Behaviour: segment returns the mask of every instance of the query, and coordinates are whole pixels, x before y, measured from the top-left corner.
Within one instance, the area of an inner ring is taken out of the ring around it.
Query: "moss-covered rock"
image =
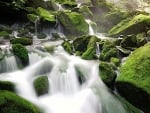
[[[125,57],[127,57],[131,52],[131,50],[126,49],[119,46],[117,46],[118,54],[120,58]]]
[[[82,13],[83,16],[87,18],[91,18],[93,15],[93,14],[90,10],[88,6],[84,5],[85,6],[82,6],[79,8],[79,12]]]
[[[131,49],[132,51],[132,49],[137,47],[137,44],[136,35],[126,35],[128,36],[124,37],[120,44],[121,46],[122,47],[126,49]]]
[[[118,52],[117,48],[116,48],[114,43],[110,41],[105,41],[103,46],[102,49],[100,56],[100,60],[106,61],[110,61],[111,57],[118,57]]]
[[[33,42],[32,39],[26,38],[12,38],[14,39],[10,40],[11,44],[17,44],[28,45],[32,45]]]
[[[148,26],[149,28],[150,24],[150,16],[148,15],[138,14],[140,15],[137,15],[132,18],[128,18],[122,21],[115,26],[111,29],[110,28],[109,35],[112,36],[118,36],[122,34],[128,35],[131,34],[137,34],[145,31]]]
[[[51,40],[57,40],[61,39],[61,35],[60,37],[59,33],[51,33],[52,35]]]
[[[15,92],[15,84],[11,83],[13,82],[5,81],[0,81],[0,90],[5,90]]]
[[[96,55],[95,48],[91,47],[90,47],[88,48],[87,49],[82,55],[82,59],[91,60],[96,58],[96,57],[95,53]]]
[[[76,4],[76,0],[55,0],[53,1],[57,2],[61,4],[65,4],[72,5]]]
[[[111,59],[111,63],[112,63],[116,66],[118,67],[119,65],[120,67],[121,61],[119,58],[116,58],[112,57]]]
[[[79,37],[75,39],[74,38],[73,44],[75,51],[77,51],[84,52],[87,48],[87,46],[91,37],[92,36],[83,36]]]
[[[101,61],[99,65],[100,74],[99,74],[104,83],[109,87],[112,88],[114,87],[115,80],[117,75],[115,71],[115,68],[113,64],[107,62],[103,62]]]
[[[13,93],[6,91],[0,91],[0,109],[1,107],[0,112],[3,113],[41,113],[41,111],[34,105],[28,101],[20,97]]]
[[[121,66],[120,75],[117,79],[117,86],[118,90],[120,93],[122,95],[129,101],[133,104],[141,109],[146,113],[149,113],[150,97],[150,72],[149,68],[150,64],[150,45],[148,44],[144,46],[139,48],[132,53],[128,58],[125,63]]]
[[[9,33],[5,31],[0,31],[0,37],[2,37],[6,39],[10,38],[9,37]]]
[[[47,94],[49,90],[49,84],[48,77],[46,76],[40,76],[42,77],[37,77],[39,78],[35,79],[33,85],[34,83],[34,87],[37,95],[39,96],[45,94]]]
[[[47,10],[43,8],[39,7],[37,9],[37,13],[41,19],[43,19],[45,21],[52,22],[50,23],[55,23],[56,21],[55,15],[54,15]]]
[[[82,15],[76,12],[64,11],[65,12],[60,12],[58,15],[58,19],[65,30],[65,34],[68,35],[72,35],[77,36],[81,35],[88,34],[89,30],[89,27],[84,18]]]
[[[27,14],[27,17],[30,22],[35,23],[39,17],[37,15],[33,14]]]
[[[73,54],[73,49],[71,43],[68,41],[64,41],[62,44],[62,45],[65,50],[66,51],[70,54]]]
[[[27,66],[29,63],[29,58],[27,49],[22,45],[20,44],[13,44],[12,47],[13,52],[21,61],[24,66]]]
[[[5,57],[5,55],[3,51],[0,51],[0,61],[4,59]],[[0,49],[1,49],[1,48],[0,47]]]

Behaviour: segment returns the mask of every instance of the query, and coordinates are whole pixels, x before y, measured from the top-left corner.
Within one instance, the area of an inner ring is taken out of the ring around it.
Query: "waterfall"
[[[38,25],[40,20],[41,19],[37,16],[34,22],[35,32],[35,36],[34,34],[33,39],[34,41],[37,40],[38,36]]]
[[[86,19],[87,24],[88,22],[89,28],[89,35],[94,35],[95,33],[94,34],[94,29],[92,27],[92,21],[88,19]]]
[[[99,44],[100,43],[96,42],[96,55],[99,59],[100,55],[100,49]]]
[[[0,62],[0,73],[11,72],[17,70],[18,68],[16,60],[14,56],[5,56],[5,58],[1,61]]]
[[[30,54],[30,57],[33,57],[29,66],[23,70],[9,73],[6,73],[5,76],[1,74],[0,76],[0,80],[5,80],[13,82],[16,86],[16,90],[18,94],[19,95],[34,103],[44,110],[44,113],[127,113],[121,102],[114,96],[112,95],[104,84],[99,77],[99,72],[98,63],[95,61],[89,61],[83,60],[76,56],[71,56],[65,52],[62,48],[63,47],[58,46],[55,50],[54,54],[50,55],[46,57],[42,58],[34,54]],[[48,78],[50,86],[48,94],[46,94],[42,96],[37,97],[37,96],[33,87],[33,80],[39,76],[43,76],[41,75],[46,75]],[[77,78],[81,76],[85,77],[85,81],[81,84]],[[82,75],[76,72],[78,68]],[[33,59],[34,57],[36,60],[35,62]]]

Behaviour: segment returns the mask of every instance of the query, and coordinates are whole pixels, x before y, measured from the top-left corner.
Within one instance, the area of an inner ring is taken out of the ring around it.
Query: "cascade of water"
[[[39,16],[37,16],[34,22],[35,28],[35,35],[33,36],[33,40],[37,40],[38,30],[38,25],[40,20]]]
[[[100,43],[96,42],[96,55],[99,59],[100,55],[100,49],[99,44]]]
[[[65,52],[63,50],[60,46],[55,51],[53,55],[41,59],[40,57],[37,62],[37,63],[30,64],[30,66],[21,71],[14,72],[12,73],[8,73],[4,76],[0,75],[0,79],[10,81],[15,83],[16,85],[16,89],[19,95],[31,101],[44,109],[45,109],[44,113],[100,113],[127,113],[123,107],[120,101],[111,94],[103,83],[99,78],[98,65],[95,61],[88,61],[83,60],[78,57],[69,55]],[[38,97],[37,97],[33,87],[33,80],[38,76],[43,74],[47,76],[48,76],[49,84],[50,84],[49,93],[45,95]],[[87,79],[81,84],[79,83],[78,78],[79,76],[83,76]],[[77,71],[75,67],[79,68],[83,75],[81,75],[76,72]]]
[[[0,73],[2,73],[14,71],[18,69],[17,63],[15,57],[13,56],[7,56],[9,57],[5,56],[5,58],[1,61],[0,62]]]
[[[88,22],[89,28],[89,35],[94,35],[95,33],[94,34],[94,29],[92,27],[92,21],[88,19],[86,19],[87,24]]]
[[[56,4],[58,8],[58,12],[59,11],[65,10],[64,9],[61,4],[57,3]]]

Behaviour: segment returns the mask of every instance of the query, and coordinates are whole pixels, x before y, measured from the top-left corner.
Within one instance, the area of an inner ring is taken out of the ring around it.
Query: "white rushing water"
[[[34,54],[30,54],[30,65],[26,68],[24,70],[3,74],[0,75],[0,80],[5,80],[10,81],[16,84],[16,90],[18,94],[19,95],[34,103],[44,110],[44,113],[128,113],[123,107],[121,103],[116,97],[112,95],[103,83],[99,77],[98,64],[96,61],[86,61],[79,58],[80,57],[72,56],[68,55],[67,53],[63,51],[62,47],[58,47],[55,51],[54,54],[43,58],[38,56]],[[42,96],[37,96],[33,87],[33,82],[37,77],[45,75],[48,77],[48,78],[50,86],[48,94],[46,94]],[[83,76],[85,80],[81,82],[79,82],[79,77]],[[79,70],[80,74],[77,72]]]

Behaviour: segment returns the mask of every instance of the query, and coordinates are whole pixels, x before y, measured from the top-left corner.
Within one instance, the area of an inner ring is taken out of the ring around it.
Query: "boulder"
[[[120,35],[125,35],[136,34],[140,33],[145,32],[146,28],[150,26],[150,17],[149,15],[139,14],[140,15],[136,15],[133,17],[128,18],[124,20],[123,20],[111,29],[110,29],[108,33],[110,37],[111,36],[115,36],[116,37]]]
[[[38,7],[37,9],[37,13],[39,16],[43,21],[47,21],[51,23],[56,23],[56,20],[55,15],[54,15],[49,11],[41,7]]]
[[[10,40],[11,44],[17,44],[28,45],[32,45],[33,41],[32,39],[28,38],[14,38]]]
[[[49,84],[48,77],[46,76],[43,76],[39,77],[35,79],[33,84],[37,95],[40,96],[44,94],[47,94],[49,90]]]
[[[110,41],[109,42],[108,40],[104,42],[100,56],[100,60],[105,61],[110,61],[111,57],[118,57],[118,52],[117,48],[116,48],[114,43]]]
[[[65,50],[66,51],[70,54],[73,54],[73,49],[71,43],[68,41],[64,41],[62,44],[62,45]]]
[[[99,75],[103,81],[109,88],[113,88],[115,83],[115,81],[117,74],[115,71],[115,66],[113,64],[106,62],[101,61],[99,65],[99,69],[100,73]]]
[[[15,84],[11,82],[7,81],[0,81],[0,90],[5,90],[13,92],[15,92]]]
[[[120,71],[120,75],[117,77],[116,86],[120,94],[123,96],[130,102],[137,107],[141,109],[146,113],[149,113],[150,97],[150,68],[149,70],[150,62],[150,44],[146,44],[146,45],[141,47],[137,49],[130,55],[126,61],[121,67]]]
[[[91,47],[88,47],[90,48],[86,48],[88,49],[83,53],[81,57],[83,58],[81,59],[90,60],[97,58],[96,57],[95,53],[96,55],[95,48]]]
[[[7,91],[0,91],[0,109],[1,107],[0,112],[3,113],[41,113],[41,112],[35,105],[28,101],[22,98],[14,93]]]
[[[29,58],[27,49],[22,45],[20,44],[12,44],[12,48],[13,52],[21,61],[23,65],[23,66],[27,66],[29,63]]]
[[[86,22],[83,16],[80,14],[76,12],[64,11],[65,12],[60,12],[58,15],[58,19],[65,30],[64,30],[66,35],[70,35],[77,36],[88,34],[89,30],[89,26]]]

